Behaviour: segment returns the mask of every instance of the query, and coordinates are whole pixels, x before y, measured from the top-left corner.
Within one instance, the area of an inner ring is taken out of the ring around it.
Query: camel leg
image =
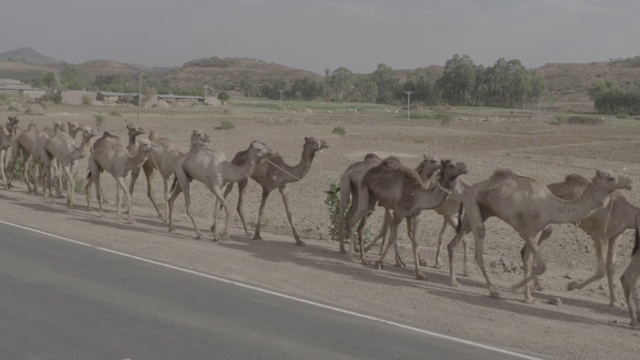
[[[95,170],[95,176],[94,176],[92,171],[92,178],[95,183],[96,189],[96,195],[97,201],[99,205],[100,215],[101,219],[105,217],[103,210],[102,203],[103,205],[102,197],[102,193],[100,189],[100,174],[99,170]]]
[[[187,185],[182,189],[184,195],[185,203],[185,210],[187,215],[190,219],[196,233],[196,239],[201,239],[202,235],[199,230],[193,217],[190,213],[190,187],[191,186]],[[214,237],[215,239],[215,235],[214,233]]]
[[[127,188],[124,179],[124,177],[119,177],[121,178],[116,178],[117,183],[117,187],[121,188],[128,208],[128,221],[131,223],[135,223],[135,220],[133,212],[130,194],[127,192]],[[118,210],[120,210],[120,207],[118,207]],[[118,198],[120,197],[119,195]]]
[[[568,290],[581,289],[587,285],[591,283],[604,277],[605,275],[605,254],[603,251],[603,244],[606,240],[596,234],[593,234],[592,237],[594,241],[594,246],[596,251],[597,269],[594,275],[587,279],[581,282],[575,281],[570,282],[567,287]]]
[[[244,220],[243,209],[243,201],[246,190],[248,183],[248,181],[241,181],[243,182],[238,182],[238,203],[236,209],[241,221],[244,231],[247,236],[251,236],[251,234],[248,230],[245,219]]]
[[[281,193],[287,217],[291,227],[295,241],[295,245],[300,246],[306,245],[301,239],[293,223],[288,197],[288,189],[286,184],[279,188],[280,193]],[[362,240],[361,243],[362,245]]]
[[[410,228],[410,232],[411,236],[409,236],[410,240],[412,244],[412,248],[414,257],[414,261],[415,269],[416,279],[421,280],[427,280],[427,276],[420,272],[421,261],[419,251],[420,247],[418,241],[416,237],[416,231],[418,224],[418,217],[413,218],[412,224],[409,224],[409,220],[412,216],[407,217],[408,224],[406,225]]]
[[[637,251],[634,255],[630,263],[620,279],[621,281],[628,308],[631,321],[630,324],[635,327],[640,325],[640,319],[638,316],[638,306],[639,308],[638,299],[637,288],[640,271],[640,251]]]
[[[450,286],[459,286],[454,270],[454,261],[455,249],[462,238],[469,232],[471,228],[467,217],[465,215],[460,221],[462,221],[460,231],[457,232],[447,246],[449,263],[450,273]]]
[[[116,206],[117,220],[121,220],[121,214],[122,200],[120,192],[120,188],[118,183],[118,179],[116,177]]]
[[[31,183],[28,173],[28,171],[30,163],[30,156],[26,156],[26,154],[23,149],[23,160],[24,164],[23,169],[23,178],[26,185],[27,185],[28,193],[30,193],[33,191],[34,195],[37,195],[37,183],[35,180],[37,177],[37,171],[38,167],[34,165],[34,172],[36,172],[33,177],[34,181],[33,182],[33,189],[30,185],[30,181]]]
[[[91,212],[91,202],[90,198],[91,188],[93,184],[93,176],[89,176],[87,180],[87,182],[85,186],[85,190],[87,205],[87,212]],[[97,200],[100,201],[99,196],[97,196]]]
[[[417,237],[419,227],[420,223],[420,217],[421,211],[415,214],[406,218],[407,220],[407,228],[408,234],[410,239],[416,239],[416,243],[419,244]],[[422,255],[418,249],[418,259],[420,266],[427,266],[427,261]]]
[[[169,188],[168,179],[163,178],[163,190],[165,209],[165,214],[164,216],[165,222],[167,218],[168,220],[168,206],[169,192]]]
[[[532,268],[533,264],[531,253],[525,245],[523,248],[524,252],[524,255],[522,255],[523,263],[523,267],[522,267],[524,275],[524,279],[528,278]],[[530,304],[536,303],[531,293],[531,283],[529,282],[524,285],[524,302]]]
[[[159,218],[163,218],[162,213],[154,197],[153,190],[153,186],[152,181],[154,177],[155,173],[155,169],[152,167],[144,167],[143,165],[143,169],[147,183],[147,195],[155,209]]]
[[[390,217],[389,226],[389,237],[388,242],[384,248],[380,258],[375,264],[376,269],[383,269],[383,264],[384,258],[391,245],[395,244],[397,237],[397,232],[400,221],[396,221],[395,217]]]
[[[261,203],[259,209],[257,224],[253,238],[255,240],[262,240],[261,236],[260,235],[260,228],[261,220],[264,208],[268,197],[270,193],[270,192],[263,188]]]
[[[440,255],[445,232],[448,224],[447,216],[445,216],[439,233],[437,247],[436,252],[435,263],[434,268],[438,268],[438,269],[442,267],[441,262]],[[455,225],[453,225],[454,230],[455,229]]]
[[[3,182],[7,183],[7,179],[5,175],[5,160],[6,150],[2,149],[4,150],[0,150],[0,178]]]
[[[168,222],[169,226],[168,232],[173,232],[176,230],[173,226],[172,218],[173,212],[173,207],[175,200],[179,195],[182,191],[182,189],[179,183],[178,183],[175,188],[171,196],[168,201],[167,205],[169,210]]]
[[[356,210],[358,202],[357,199],[357,190],[352,187],[349,179],[341,176],[340,181],[340,198],[337,222],[337,227],[339,247],[339,253],[348,253],[344,245],[345,235],[349,237],[352,235],[347,232],[346,227],[349,221],[353,216]],[[349,203],[350,198],[351,196],[351,204],[345,216],[345,212]]]
[[[231,212],[228,204],[224,198],[223,193],[219,186],[213,185],[211,190],[216,197],[221,203],[225,210],[226,215],[224,231],[220,240],[228,240],[229,236],[228,232],[231,216]],[[218,234],[214,232],[214,236],[213,240],[215,241]]]
[[[546,265],[543,260],[540,253],[538,244],[538,240],[542,232],[537,233],[532,236],[529,234],[521,234],[525,241],[526,246],[528,247],[525,252],[530,251],[533,256],[533,260],[535,261],[535,265],[531,274],[522,281],[513,286],[512,289],[518,289],[526,285],[533,280],[538,276],[542,274],[546,271]]]
[[[614,280],[613,278],[615,270],[617,256],[617,252],[619,241],[621,235],[612,237],[609,241],[606,265],[606,273],[608,281],[608,285],[610,301],[609,306],[616,306],[616,296],[614,290]]]

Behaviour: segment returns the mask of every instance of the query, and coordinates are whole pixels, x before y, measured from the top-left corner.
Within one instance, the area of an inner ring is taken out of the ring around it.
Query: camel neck
[[[291,180],[287,182],[294,182],[305,177],[309,171],[311,167],[313,160],[315,156],[315,151],[308,148],[305,143],[302,154],[300,162],[296,165],[292,167],[285,164],[284,165],[283,169],[295,177],[295,178],[289,176],[286,178]]]
[[[432,190],[424,189],[417,189],[413,191],[413,196],[415,200],[414,205],[410,212],[412,213],[416,211],[431,209],[436,208],[442,205],[446,200],[450,193],[446,189],[439,185],[436,185]]]
[[[548,207],[550,218],[553,220],[552,223],[575,223],[590,215],[603,205],[603,200],[610,194],[607,191],[598,189],[592,183],[585,191],[581,197],[571,200],[563,200],[554,196],[552,206]]]

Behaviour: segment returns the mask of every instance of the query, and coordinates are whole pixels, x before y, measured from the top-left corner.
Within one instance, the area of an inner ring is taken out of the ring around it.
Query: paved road
[[[364,317],[340,312],[330,308],[276,295],[86,246],[16,227],[0,222],[0,359],[154,359],[445,359],[513,359],[519,356],[444,338]]]

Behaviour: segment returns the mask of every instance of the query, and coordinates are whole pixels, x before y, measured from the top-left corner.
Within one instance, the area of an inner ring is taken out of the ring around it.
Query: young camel
[[[250,144],[249,160],[241,166],[237,166],[228,161],[221,151],[210,149],[203,144],[192,140],[191,150],[178,160],[175,170],[175,179],[172,188],[173,192],[168,201],[169,209],[169,232],[175,231],[172,220],[174,202],[181,192],[184,192],[186,213],[191,220],[198,239],[203,238],[189,210],[190,202],[190,181],[194,179],[204,184],[216,197],[222,204],[226,213],[225,227],[221,239],[227,239],[231,213],[228,205],[224,198],[221,188],[229,182],[247,180],[253,172],[259,160],[274,153],[269,147],[262,143],[254,141]],[[219,209],[216,202],[214,209],[214,223],[211,228],[214,242],[217,238],[216,223]]]
[[[149,134],[149,140],[155,144],[151,152],[149,157],[142,166],[143,171],[147,182],[147,195],[157,212],[159,218],[168,219],[168,213],[169,185],[169,178],[173,175],[176,164],[179,158],[184,155],[171,140],[159,136],[157,132],[151,131]],[[156,202],[153,193],[152,180],[156,170],[158,170],[163,179],[165,207],[165,215],[161,213],[160,208]],[[132,172],[131,180],[129,189],[129,193],[132,194],[138,177],[140,172],[140,168]],[[199,142],[203,142],[204,139],[200,139]]]
[[[441,160],[437,169],[439,174],[435,175],[435,170],[428,166],[425,166],[424,162],[416,169],[425,184],[438,182],[442,187],[450,190],[454,187],[459,176],[469,173],[466,164],[459,162],[454,163],[452,160]],[[406,217],[408,231],[410,239],[415,239],[419,246],[416,236],[422,211],[418,211]],[[467,275],[467,247],[465,242],[464,251],[464,271]],[[384,260],[384,255],[386,252],[383,240],[380,263]],[[426,267],[427,263],[422,258],[418,251],[419,264]],[[383,226],[383,233],[390,219],[387,212]],[[443,204],[432,210],[440,209],[446,204],[451,194]],[[380,233],[377,237],[381,237]]]
[[[441,205],[451,192],[438,184],[432,189],[428,189],[416,171],[403,166],[397,158],[391,157],[366,172],[358,186],[358,202],[355,215],[346,223],[349,235],[354,225],[364,217],[372,208],[376,202],[386,210],[391,212],[391,220],[389,226],[389,244],[394,243],[397,236],[398,226],[403,219],[419,211],[434,208]],[[419,272],[418,245],[414,235],[411,239],[413,249],[416,278],[421,279],[426,278]],[[360,249],[362,262],[366,263],[363,245]],[[382,263],[378,261],[376,265],[379,269]]]
[[[353,216],[356,210],[358,202],[358,185],[366,172],[371,168],[383,162],[376,154],[366,154],[364,161],[357,162],[349,166],[341,176],[340,183],[340,191],[341,197],[338,218],[338,228],[343,230],[339,232],[338,238],[340,245],[340,252],[345,254],[344,243],[344,234],[349,235],[350,243],[349,255],[354,253],[354,238],[348,234],[345,225]],[[425,182],[431,177],[435,171],[441,169],[441,162],[434,158],[423,154],[424,158],[415,170]],[[385,211],[385,221],[378,234],[373,240],[365,249],[367,252],[381,237],[383,240],[380,251],[381,255],[382,254],[387,233],[390,216],[389,212]],[[357,231],[358,237],[361,245],[363,242],[363,232],[367,219],[372,213],[365,215],[360,222]],[[397,242],[394,242],[395,258],[396,266],[402,267],[406,266],[398,250]],[[415,229],[412,221],[413,217],[407,217],[407,231],[410,238],[417,229]],[[351,206],[345,216],[344,214],[346,205],[349,203],[349,197],[351,197]],[[422,258],[421,254],[418,253],[419,261],[421,266],[425,266],[426,262]]]
[[[622,284],[623,291],[626,299],[631,321],[630,325],[636,327],[640,326],[640,316],[638,316],[638,307],[640,306],[637,293],[638,281],[640,277],[640,250],[640,235],[637,222],[640,217],[636,217],[635,243],[632,252],[632,258],[630,263],[620,279]]]
[[[67,205],[73,208],[74,198],[75,181],[71,173],[71,168],[74,162],[87,156],[89,152],[91,139],[97,135],[97,131],[89,127],[82,127],[82,141],[80,146],[76,146],[70,136],[59,131],[45,141],[44,146],[44,153],[42,159],[44,163],[46,188],[43,195],[47,201],[47,188],[49,192],[51,196],[51,175],[53,166],[53,159],[58,159],[60,167],[64,172],[68,179],[67,186]]]
[[[89,172],[86,185],[87,205],[88,211],[91,211],[90,196],[90,189],[93,182],[96,184],[96,195],[100,210],[100,216],[104,218],[100,188],[100,174],[105,170],[113,176],[117,183],[116,207],[118,221],[121,217],[121,198],[118,191],[122,188],[128,210],[128,219],[130,223],[134,223],[135,221],[132,209],[131,198],[127,190],[124,179],[132,170],[140,167],[147,158],[152,148],[152,143],[146,139],[142,139],[139,144],[135,147],[134,152],[130,154],[120,138],[105,131],[102,137],[95,142],[92,148],[93,150],[89,158]]]
[[[261,220],[263,212],[268,196],[273,190],[278,189],[281,193],[287,217],[292,230],[296,245],[301,246],[305,244],[300,238],[292,220],[292,214],[289,205],[287,184],[301,180],[307,175],[316,154],[322,150],[329,147],[326,141],[317,139],[312,137],[306,137],[300,162],[295,166],[290,166],[286,164],[281,156],[276,152],[260,161],[256,166],[250,177],[262,187],[262,197],[259,209],[257,223],[253,239],[256,240],[261,240],[260,231]],[[237,211],[239,215],[246,234],[250,236],[244,219],[242,207],[243,203],[243,196],[248,184],[248,179],[238,182],[239,196],[237,206]],[[230,162],[237,166],[241,166],[249,160],[249,154],[251,148],[238,152]],[[227,185],[224,194],[225,199],[233,188],[233,181]]]
[[[611,193],[618,189],[631,189],[631,181],[628,177],[607,171],[597,170],[591,184],[579,198],[569,201],[558,198],[541,181],[518,175],[509,170],[496,170],[489,179],[468,187],[464,194],[459,215],[464,207],[465,214],[458,226],[457,233],[448,246],[451,285],[458,285],[454,270],[454,250],[462,235],[472,230],[475,241],[476,260],[483,274],[492,297],[499,297],[499,293],[491,282],[484,266],[483,257],[483,245],[485,233],[484,223],[489,217],[496,216],[512,226],[524,240],[528,251],[530,251],[536,264],[531,274],[528,274],[528,267],[524,265],[525,279],[515,285],[513,289],[525,287],[525,302],[530,303],[534,302],[527,284],[533,279],[546,271],[546,266],[538,248],[538,240],[541,234],[551,224],[574,223],[590,215],[597,210]]]
[[[594,275],[582,282],[572,281],[567,285],[568,290],[581,289],[593,282],[607,276],[609,290],[610,306],[615,306],[616,300],[614,289],[614,276],[617,253],[620,237],[627,230],[636,228],[636,219],[640,214],[640,208],[630,203],[626,197],[620,192],[614,192],[610,197],[608,203],[589,216],[579,221],[576,225],[591,237],[594,243],[597,263],[597,269]],[[580,197],[591,184],[589,180],[578,174],[571,174],[566,176],[565,181],[546,185],[555,196],[565,200],[572,200]],[[552,232],[550,227],[540,235],[539,244],[550,237]],[[521,254],[524,260],[525,248],[523,247]],[[524,266],[530,266],[527,258]],[[605,255],[604,248],[608,249]]]
[[[5,187],[10,188],[11,186],[9,178],[5,174],[5,167],[8,171],[9,167],[9,157],[12,146],[17,133],[19,120],[17,116],[8,116],[6,127],[0,126],[0,179],[5,182]]]

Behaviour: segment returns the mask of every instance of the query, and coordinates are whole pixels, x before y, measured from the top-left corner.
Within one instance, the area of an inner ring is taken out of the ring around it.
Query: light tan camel
[[[620,279],[622,284],[623,291],[626,299],[631,321],[630,324],[635,327],[640,326],[640,318],[638,315],[638,308],[640,307],[637,290],[638,286],[638,280],[640,277],[640,236],[638,220],[640,217],[636,218],[635,243],[632,252],[632,258],[630,263],[624,272]]]
[[[282,196],[283,201],[286,213],[296,244],[300,246],[305,244],[300,238],[292,220],[292,215],[289,204],[287,184],[301,180],[307,175],[316,154],[322,150],[329,147],[326,141],[317,139],[312,137],[306,137],[300,162],[295,166],[290,166],[286,164],[281,156],[276,152],[259,161],[250,177],[262,187],[262,197],[259,209],[257,223],[253,239],[257,240],[261,239],[260,232],[261,220],[264,208],[268,197],[273,190],[278,189]],[[243,196],[246,190],[248,183],[248,179],[243,181],[238,181],[239,196],[237,206],[237,211],[239,215],[246,234],[250,237],[243,215]],[[249,160],[249,152],[251,152],[251,148],[236,153],[231,163],[237,166],[241,166]],[[225,199],[232,190],[234,183],[232,182],[227,185],[224,194]]]
[[[346,224],[353,216],[357,208],[358,200],[358,185],[367,170],[381,163],[381,159],[376,155],[370,153],[366,155],[364,160],[350,165],[341,176],[340,181],[340,207],[338,217],[338,229],[341,229],[338,235],[341,253],[347,253],[344,247],[344,235],[347,234]],[[441,163],[437,159],[423,154],[423,159],[415,169],[423,180],[429,179],[435,171],[441,169]],[[378,234],[373,240],[365,249],[367,252],[381,237],[383,240],[380,251],[382,253],[388,230],[389,219],[391,219],[389,211],[385,211],[385,221]],[[372,214],[370,213],[363,217],[358,226],[357,232],[360,243],[363,243],[363,231],[366,225],[367,218]],[[396,266],[405,267],[406,265],[399,253],[396,241],[394,244]],[[412,237],[413,228],[412,217],[407,217],[407,228],[408,236]],[[350,242],[349,254],[354,254],[354,239],[349,236]],[[351,205],[345,216],[345,208],[348,203],[351,197]],[[423,267],[425,263],[419,252],[419,261]]]
[[[636,219],[640,214],[640,208],[630,203],[626,197],[620,192],[614,192],[610,197],[609,202],[589,216],[579,221],[576,225],[591,237],[594,243],[597,265],[596,273],[585,281],[573,281],[568,284],[568,290],[581,289],[593,282],[602,278],[606,274],[609,288],[610,306],[615,306],[616,300],[613,277],[615,270],[619,240],[622,234],[627,230],[636,228]],[[550,191],[556,196],[565,200],[572,200],[580,197],[591,184],[589,180],[578,174],[569,174],[564,181],[547,185]],[[550,227],[540,235],[539,245],[553,234]],[[521,251],[523,261],[525,256],[525,247]],[[524,261],[526,266],[530,266],[529,261]],[[608,249],[605,254],[604,248]]]
[[[118,221],[121,217],[121,198],[118,191],[122,188],[128,210],[128,221],[134,224],[135,220],[133,213],[131,201],[124,179],[132,170],[141,167],[143,163],[147,158],[152,148],[153,144],[148,139],[141,139],[138,145],[135,146],[134,152],[131,155],[120,138],[105,131],[102,137],[93,144],[92,151],[89,157],[89,173],[86,186],[87,202],[88,211],[91,211],[90,196],[90,189],[93,182],[96,184],[96,195],[100,210],[100,216],[104,218],[100,188],[100,174],[105,170],[115,178],[117,185],[116,205]]]
[[[42,167],[41,155],[44,151],[44,144],[50,135],[53,135],[53,129],[49,128],[48,131],[38,131],[36,124],[30,123],[28,128],[17,135],[16,140],[15,148],[12,154],[12,160],[8,168],[11,177],[17,160],[22,154],[23,164],[23,177],[28,189],[28,193],[32,192],[37,195],[37,184],[40,178],[40,174],[43,174]],[[34,164],[31,178],[33,182],[33,190],[31,187],[28,174],[29,162],[32,160]],[[54,128],[62,126],[62,122],[54,122]],[[8,183],[11,183],[11,178],[9,178]]]
[[[198,239],[203,237],[189,211],[190,203],[190,181],[194,179],[204,184],[216,197],[222,204],[226,213],[225,227],[221,239],[227,239],[231,213],[228,205],[224,198],[221,188],[229,182],[236,182],[248,179],[253,172],[259,160],[274,153],[266,144],[254,141],[250,144],[249,160],[241,166],[235,165],[228,161],[221,151],[210,149],[202,144],[192,141],[191,149],[177,161],[175,172],[175,179],[172,188],[173,192],[168,202],[169,206],[169,232],[175,231],[172,220],[173,204],[180,193],[184,192],[186,213],[191,220]],[[214,242],[217,238],[216,220],[218,216],[219,207],[216,201],[214,209],[214,223],[211,228]]]
[[[9,178],[5,174],[5,168],[9,169],[9,158],[13,144],[14,140],[17,136],[18,124],[19,120],[17,116],[8,116],[6,127],[0,126],[0,179],[5,183],[5,187],[10,188],[11,186]]]
[[[74,162],[85,157],[89,154],[91,139],[97,135],[97,131],[89,127],[82,127],[82,143],[77,147],[70,136],[60,131],[54,133],[54,135],[47,139],[44,145],[44,153],[42,159],[44,163],[46,188],[44,192],[45,199],[47,199],[47,188],[49,192],[51,196],[51,179],[53,158],[58,159],[60,167],[64,172],[68,179],[67,186],[67,205],[72,207],[74,203],[74,197],[75,181],[71,172],[71,168]]]
[[[499,169],[489,179],[468,187],[464,194],[459,215],[464,207],[465,214],[458,226],[457,233],[448,246],[451,284],[458,285],[454,270],[454,250],[462,235],[472,230],[475,241],[476,260],[483,274],[492,297],[499,297],[499,294],[491,282],[484,266],[483,257],[483,245],[485,233],[484,223],[488,217],[496,216],[511,225],[522,237],[536,264],[531,274],[528,274],[528,267],[524,265],[525,279],[512,288],[517,289],[526,285],[533,279],[546,271],[546,266],[538,248],[538,240],[542,232],[552,224],[574,223],[590,215],[598,209],[609,195],[617,189],[631,189],[631,180],[627,177],[608,171],[597,170],[591,184],[579,198],[569,201],[558,198],[543,183],[538,180],[518,175],[509,170]],[[534,302],[527,285],[524,301],[528,303]]]
[[[68,122],[67,125],[68,132],[71,138],[75,140],[77,133],[81,131],[82,127],[76,122]]]
[[[151,201],[157,213],[159,218],[168,219],[169,179],[174,173],[176,164],[180,157],[184,155],[171,140],[159,136],[157,132],[151,131],[149,134],[149,140],[155,144],[150,155],[141,168],[146,178],[147,184],[147,196]],[[162,177],[164,186],[165,214],[162,214],[153,194],[152,180],[156,170],[158,170]],[[140,169],[132,171],[129,193],[132,194],[135,186],[136,181],[140,173]],[[203,138],[196,140],[201,143],[205,142]],[[198,136],[204,136],[204,133],[199,133]]]
[[[397,236],[398,226],[403,219],[419,211],[434,208],[441,205],[446,199],[450,192],[438,184],[432,189],[428,189],[416,171],[402,165],[398,159],[391,157],[366,172],[358,186],[358,202],[355,214],[347,223],[348,235],[356,223],[370,211],[376,202],[387,210],[391,211],[391,220],[389,226],[389,244],[393,244]],[[411,237],[417,279],[425,279],[419,270],[418,245],[415,236]],[[361,259],[365,264],[364,246],[360,246]],[[381,267],[382,263],[378,261],[377,268]]]

